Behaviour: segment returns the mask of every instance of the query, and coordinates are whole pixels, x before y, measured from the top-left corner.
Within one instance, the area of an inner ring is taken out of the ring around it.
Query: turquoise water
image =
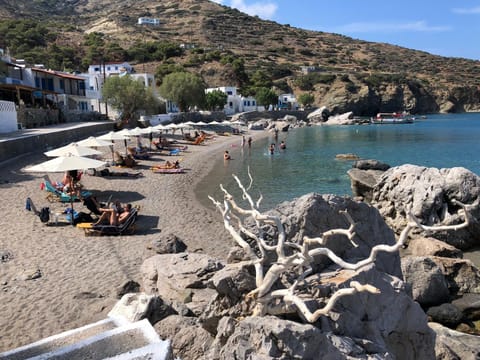
[[[219,200],[223,197],[219,189],[220,182],[235,195],[240,194],[231,174],[237,174],[241,180],[247,182],[247,170],[249,166],[255,182],[251,194],[257,199],[259,193],[263,194],[262,211],[271,208],[283,201],[293,199],[309,192],[326,193],[341,195],[352,195],[347,170],[352,167],[352,161],[338,160],[334,157],[338,154],[353,153],[364,159],[376,159],[392,166],[401,165],[407,163],[436,168],[462,166],[480,175],[480,113],[473,114],[431,115],[412,124],[335,126],[318,126],[295,129],[278,135],[278,141],[271,137],[253,142],[251,149],[238,147],[231,148],[233,160],[226,162],[220,159],[208,177],[202,180],[195,192],[202,203],[211,206],[207,196],[212,195]],[[282,140],[286,140],[287,150],[277,150],[273,156],[267,152],[268,145],[272,142],[278,143]]]

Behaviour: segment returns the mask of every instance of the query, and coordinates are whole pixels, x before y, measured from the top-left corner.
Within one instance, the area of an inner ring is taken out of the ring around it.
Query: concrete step
[[[42,360],[46,359],[65,360],[88,360],[104,359],[131,360],[136,359],[167,360],[171,359],[171,347],[169,341],[162,341],[147,319],[132,323],[121,322],[117,319],[110,318],[105,320],[43,339],[37,342],[15,349],[0,354],[0,360]]]

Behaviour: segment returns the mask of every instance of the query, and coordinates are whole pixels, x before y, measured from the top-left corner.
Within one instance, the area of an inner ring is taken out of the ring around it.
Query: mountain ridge
[[[354,111],[360,115],[377,111],[406,109],[415,112],[455,112],[480,110],[480,62],[468,59],[443,57],[394,45],[357,40],[341,35],[301,29],[250,16],[239,11],[207,0],[164,1],[160,3],[150,0],[119,0],[114,3],[104,0],[14,0],[2,0],[0,8],[0,20],[26,18],[60,24],[60,43],[80,45],[86,33],[103,33],[108,41],[117,43],[125,49],[139,42],[164,41],[194,45],[198,52],[188,51],[174,62],[188,65],[189,70],[199,73],[209,86],[230,85],[236,80],[230,67],[214,61],[203,61],[198,55],[199,49],[229,53],[244,60],[245,71],[251,76],[258,69],[279,75],[272,80],[284,90],[290,89],[296,93],[307,92],[314,94],[317,105],[325,105],[335,111]],[[323,82],[313,75],[301,73],[301,66],[313,66],[320,72],[336,75],[333,80]],[[161,26],[139,26],[136,21],[140,17],[160,18]],[[162,61],[136,65],[153,71]],[[304,79],[314,78],[306,87]]]

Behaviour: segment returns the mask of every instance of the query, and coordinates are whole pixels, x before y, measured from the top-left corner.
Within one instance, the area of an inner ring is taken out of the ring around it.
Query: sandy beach
[[[45,198],[46,192],[39,187],[45,174],[24,172],[23,168],[46,160],[42,153],[26,155],[2,165],[0,180],[0,191],[2,202],[0,252],[2,259],[0,266],[0,352],[105,318],[117,300],[117,288],[132,280],[141,283],[140,267],[143,261],[155,253],[147,248],[153,240],[167,233],[175,234],[186,243],[189,252],[201,252],[223,259],[232,245],[232,239],[223,227],[220,214],[204,207],[196,199],[194,193],[195,184],[208,174],[215,162],[232,143],[240,143],[241,136],[219,136],[200,146],[189,146],[187,152],[181,154],[181,164],[187,171],[182,174],[157,174],[150,171],[151,166],[174,158],[155,152],[150,160],[142,160],[140,166],[133,170],[111,168],[116,171],[141,171],[144,176],[138,179],[121,177],[109,178],[85,175],[82,179],[82,184],[101,200],[107,200],[110,195],[122,202],[140,206],[140,216],[137,222],[137,230],[134,235],[122,236],[86,237],[82,230],[66,224],[48,226],[40,222],[40,218],[25,209],[26,198],[30,197],[37,208],[48,205],[53,212],[61,212],[70,204],[50,203]],[[256,138],[265,136],[265,132],[253,132],[247,135]],[[74,203],[75,210],[88,212],[81,203]],[[48,174],[54,180],[61,180],[62,173]],[[28,279],[33,274],[36,279]]]

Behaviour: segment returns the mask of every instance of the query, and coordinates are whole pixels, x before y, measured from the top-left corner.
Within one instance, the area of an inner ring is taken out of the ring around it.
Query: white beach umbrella
[[[55,158],[33,166],[26,168],[25,171],[34,172],[63,172],[73,170],[80,170],[96,168],[100,167],[105,165],[105,162],[86,157],[76,156],[69,154],[64,156],[60,156]],[[70,196],[70,200],[72,211],[73,213],[73,196]],[[74,222],[74,217],[72,212],[71,219],[73,225]]]
[[[124,141],[125,149],[126,154],[127,152],[127,142],[130,138],[129,132],[128,129],[124,129],[116,132],[112,131],[104,135],[98,137],[98,139],[105,140],[111,140],[113,141],[118,140],[122,140]],[[114,153],[112,148],[112,157]]]
[[[230,126],[234,124],[230,121],[226,120],[224,121],[223,121],[219,124],[225,126]]]
[[[200,126],[204,126],[208,125],[208,124],[202,121],[196,123],[193,125]]]
[[[52,150],[44,153],[48,156],[52,157],[68,155],[69,154],[75,156],[83,156],[98,155],[103,154],[99,151],[85,146],[80,146],[76,143],[71,143],[71,144]]]
[[[83,140],[77,142],[78,145],[88,147],[102,147],[113,146],[113,145],[112,141],[101,140],[101,139],[91,136]]]
[[[165,125],[159,124],[157,126],[156,124],[153,128],[158,131],[163,131],[167,129]]]
[[[207,124],[209,125],[220,125],[221,123],[217,121],[213,121],[209,123]]]
[[[184,123],[185,125],[192,126],[196,124],[197,123],[190,121],[188,121]]]
[[[129,130],[130,136],[140,136],[144,133],[142,133],[142,129],[139,127],[135,127],[137,128],[131,129]]]
[[[63,155],[36,165],[29,167],[25,168],[25,171],[34,172],[63,172],[71,170],[81,170],[86,169],[97,168],[105,165],[105,162],[90,158],[69,154],[67,155]]]
[[[160,131],[161,130],[158,130],[151,126],[149,126],[149,127],[141,129],[141,133],[144,134],[152,134],[152,133]]]
[[[123,140],[128,139],[129,135],[127,135],[118,131],[116,132],[112,131],[108,133],[100,136],[98,137],[97,138],[101,140],[113,140],[111,141],[119,140]]]

